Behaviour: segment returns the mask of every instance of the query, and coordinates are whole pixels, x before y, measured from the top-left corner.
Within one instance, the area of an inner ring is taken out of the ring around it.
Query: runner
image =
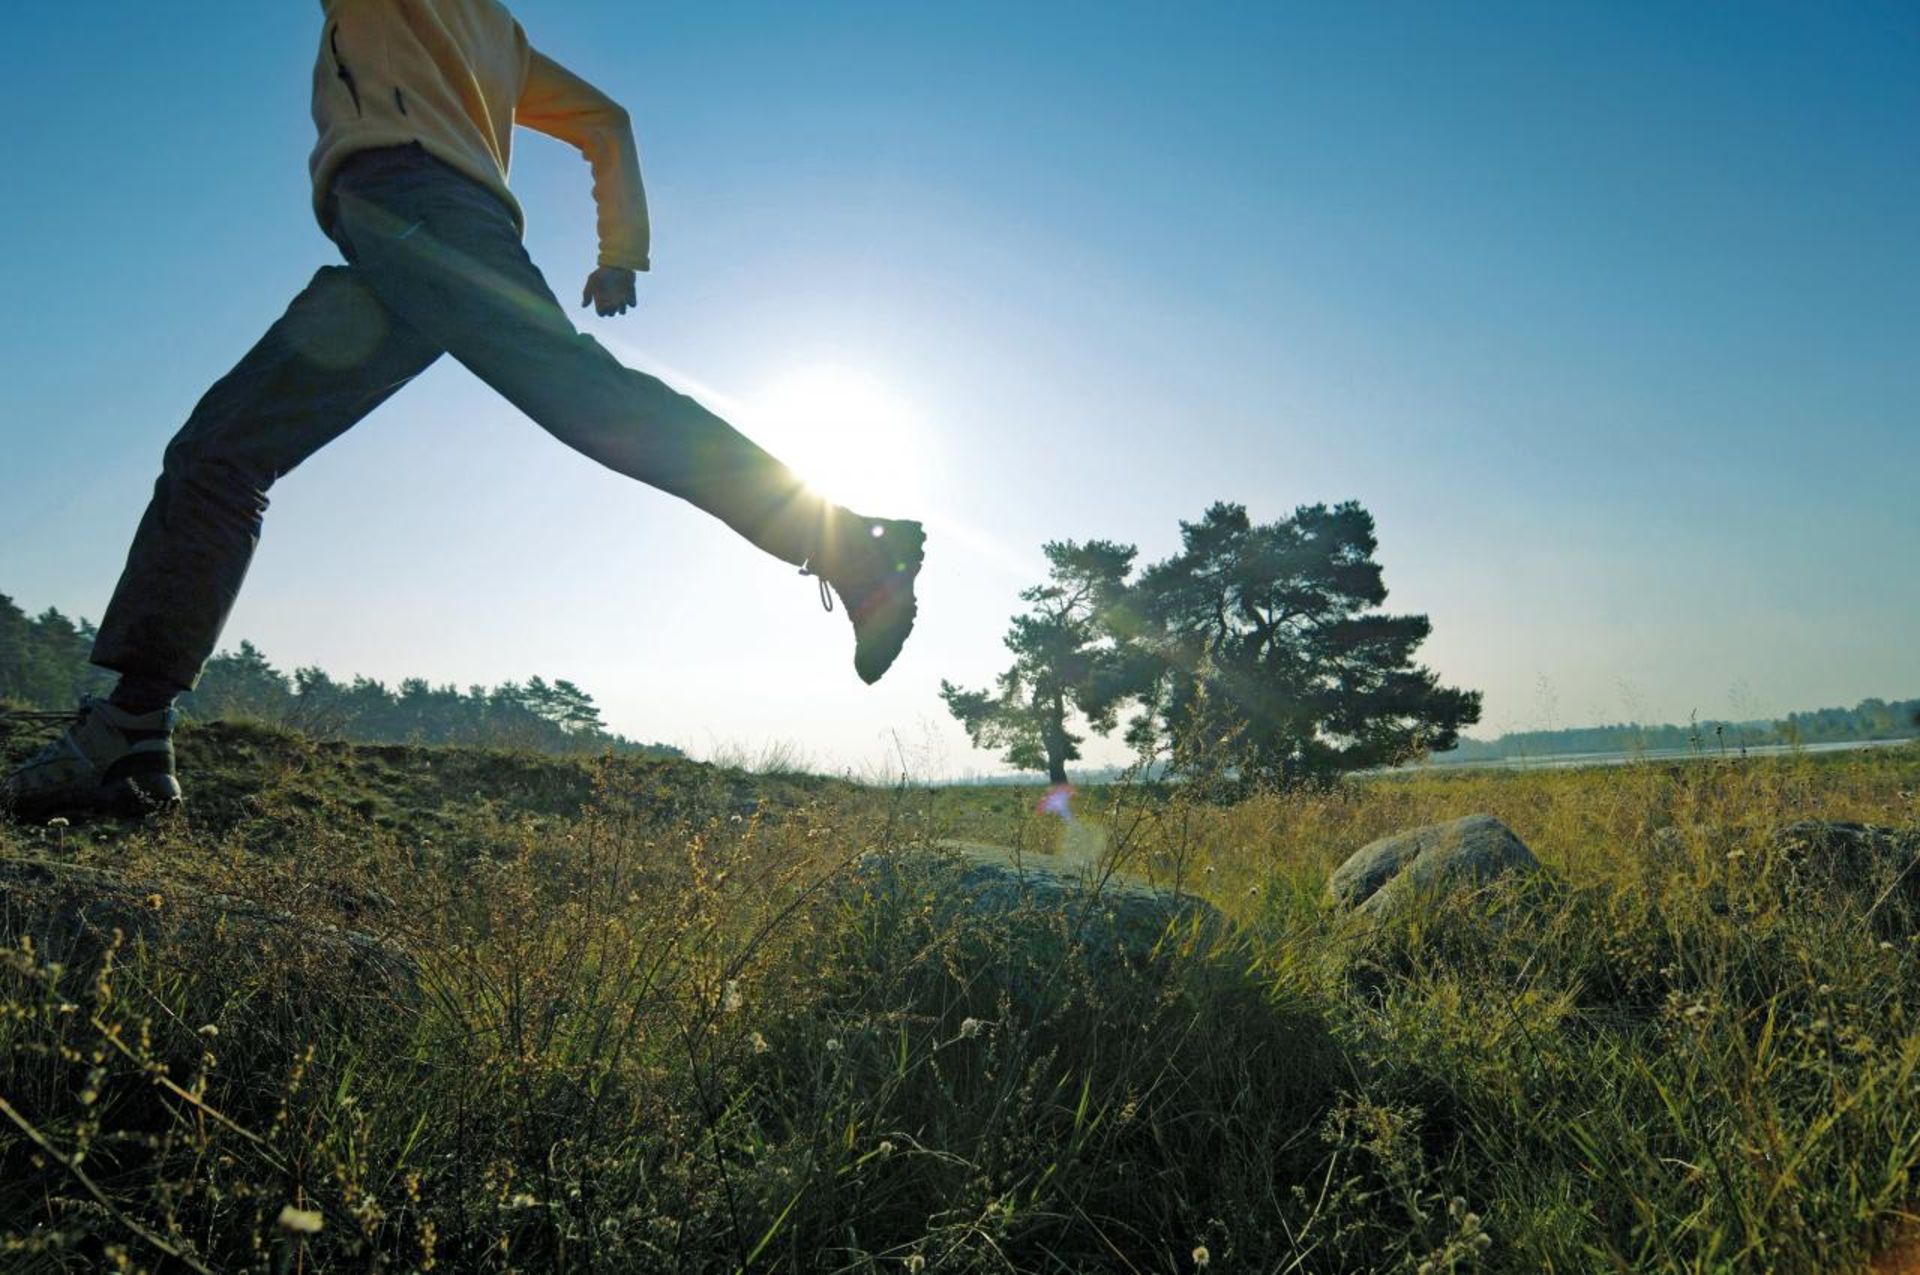
[[[166,450],[162,471],[93,647],[92,662],[122,675],[108,698],[83,700],[70,729],[0,783],[0,805],[24,820],[95,809],[134,814],[180,801],[172,743],[177,696],[195,686],[244,581],[273,482],[365,416],[446,352],[557,438],[607,467],[682,498],[719,518],[757,547],[819,578],[823,602],[837,592],[855,628],[855,671],[870,684],[889,668],[911,629],[925,534],[919,522],[862,517],[815,495],[793,472],[715,414],[651,376],[626,367],[572,324],[522,246],[523,214],[507,183],[513,125],[540,130],[579,148],[592,168],[600,251],[580,301],[608,317],[636,305],[636,273],[649,269],[650,228],[635,144],[624,109],[530,45],[520,25],[497,0],[322,0],[325,16],[312,90],[318,141],[311,158],[315,215],[346,263],[323,268],[239,364],[208,391]]]

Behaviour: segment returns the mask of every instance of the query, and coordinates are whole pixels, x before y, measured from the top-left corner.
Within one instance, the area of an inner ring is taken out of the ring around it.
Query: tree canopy
[[[1126,738],[1143,751],[1162,753],[1175,772],[1229,774],[1236,783],[1293,783],[1393,762],[1454,745],[1461,727],[1479,719],[1480,694],[1445,686],[1413,657],[1432,629],[1426,616],[1381,612],[1387,596],[1372,518],[1358,503],[1302,506],[1286,519],[1257,525],[1239,504],[1215,503],[1195,522],[1181,522],[1181,551],[1131,577],[1136,549],[1106,541],[1048,543],[1049,580],[1020,594],[1031,610],[1013,619],[1005,642],[1016,658],[991,690],[968,690],[943,681],[942,696],[977,746],[1002,748],[1007,763],[1063,781],[1087,730],[1111,733],[1125,704],[1137,705]]]
[[[1031,610],[1013,618],[1004,640],[1015,659],[990,690],[967,690],[942,679],[941,694],[976,746],[1004,749],[1003,760],[1019,769],[1044,770],[1054,784],[1066,781],[1066,763],[1078,759],[1084,735],[1069,728],[1075,712],[1102,734],[1113,729],[1119,704],[1126,698],[1130,650],[1115,639],[1102,620],[1120,601],[1136,548],[1107,541],[1061,541],[1043,546],[1049,566],[1048,580],[1019,594]]]
[[[1288,783],[1397,762],[1455,744],[1460,728],[1479,719],[1480,693],[1445,686],[1413,656],[1432,630],[1425,615],[1390,615],[1379,610],[1387,598],[1372,516],[1356,502],[1302,506],[1286,519],[1256,525],[1241,504],[1214,503],[1197,522],[1181,522],[1181,551],[1145,569],[1110,624],[1147,653],[1154,665],[1147,703],[1178,768],[1191,767],[1202,752],[1222,758],[1243,780]]]

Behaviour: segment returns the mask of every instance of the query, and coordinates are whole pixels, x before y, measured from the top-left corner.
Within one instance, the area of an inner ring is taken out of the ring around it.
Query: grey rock
[[[968,931],[998,948],[1015,950],[1021,967],[1045,968],[1070,951],[1079,967],[1097,972],[1144,968],[1153,963],[1170,931],[1192,940],[1192,950],[1208,949],[1226,929],[1222,912],[1204,899],[1113,874],[1102,874],[1092,860],[1047,856],[1016,857],[990,847],[950,845],[866,856],[855,865],[853,879],[870,904],[925,917],[935,932]]]
[[[1430,825],[1382,838],[1355,852],[1332,873],[1328,891],[1341,906],[1375,916],[1390,913],[1415,894],[1482,887],[1507,876],[1539,872],[1540,864],[1522,840],[1499,819],[1486,815],[1475,815],[1439,824]]]
[[[15,947],[28,938],[41,959],[75,970],[93,969],[117,936],[123,947],[138,943],[188,945],[197,957],[272,966],[310,984],[361,1002],[416,1004],[420,997],[420,967],[406,952],[370,934],[309,920],[230,895],[197,892],[160,882],[133,880],[115,873],[50,859],[0,858],[0,945]],[[372,911],[372,898],[351,911]]]
[[[1920,899],[1920,829],[1901,829],[1843,821],[1804,820],[1776,828],[1770,838],[1771,849],[1791,880],[1802,883],[1873,892],[1877,898],[1896,891],[1910,899]]]
[[[1688,833],[1679,826],[1668,825],[1654,829],[1647,843],[1648,857],[1665,862],[1678,860],[1684,857],[1688,849]]]

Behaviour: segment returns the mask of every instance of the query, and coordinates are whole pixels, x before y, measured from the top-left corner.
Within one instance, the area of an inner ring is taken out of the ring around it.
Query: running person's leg
[[[554,436],[609,468],[688,500],[719,517],[762,549],[797,565],[806,559],[808,521],[816,521],[823,504],[796,475],[722,419],[650,375],[625,367],[592,337],[578,333],[524,249],[509,210],[491,192],[413,147],[403,147],[362,157],[366,162],[341,171],[333,189],[340,206],[335,229],[344,250],[385,302]]]
[[[93,809],[135,814],[179,799],[171,739],[174,696],[194,686],[227,618],[250,562],[272,482],[359,420],[439,356],[438,348],[388,310],[353,268],[324,267],[240,363],[208,391],[166,450],[163,470],[136,533],[126,566],[96,636],[91,661],[123,675],[110,700],[85,700],[75,725],[0,782],[0,808],[27,820]]]
[[[624,366],[591,337],[577,332],[524,249],[507,206],[482,187],[412,146],[368,155],[336,178],[336,237],[383,301],[557,438],[610,468],[687,500],[717,517],[764,551],[792,564],[809,564],[840,591],[856,624],[858,670],[869,682],[885,671],[913,623],[912,584],[922,555],[919,524],[859,518],[826,502],[783,464],[714,413],[651,376]]]
[[[92,650],[93,664],[186,691],[194,686],[239,592],[259,535],[270,486],[325,444],[342,434],[435,360],[441,350],[389,310],[353,267],[325,266],[242,360],[207,392],[166,450],[164,464]]]

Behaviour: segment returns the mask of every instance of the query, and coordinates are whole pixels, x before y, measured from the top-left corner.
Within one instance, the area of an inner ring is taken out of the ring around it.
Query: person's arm
[[[601,314],[620,312],[633,303],[633,272],[649,269],[650,226],[636,147],[627,112],[607,96],[538,51],[531,49],[528,76],[516,109],[516,122],[567,142],[582,152],[593,170],[593,194],[598,211],[599,267],[589,281],[583,304],[598,300]]]

